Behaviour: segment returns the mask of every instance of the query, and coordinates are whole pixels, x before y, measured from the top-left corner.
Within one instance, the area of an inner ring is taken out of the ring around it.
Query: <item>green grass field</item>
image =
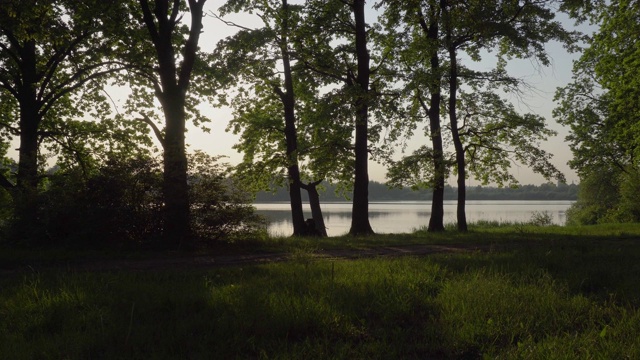
[[[289,252],[295,255],[290,262],[196,270],[82,272],[68,268],[40,266],[32,270],[3,276],[0,280],[0,359],[222,359],[245,358],[284,359],[361,359],[426,358],[465,359],[488,358],[515,359],[640,359],[640,225],[599,226],[574,228],[513,226],[475,226],[470,233],[380,235],[367,239],[341,238],[323,240],[301,239],[270,239],[235,245],[242,253],[254,246],[257,251]],[[490,245],[490,251],[410,257],[351,260],[317,260],[312,253],[318,249],[346,247],[356,249],[381,245],[414,244],[418,243]],[[53,264],[61,259],[68,261],[81,253],[44,252],[39,255],[4,249],[0,259],[13,259],[15,264]],[[226,252],[233,253],[234,245],[228,245]],[[101,257],[105,258],[120,256],[112,253]]]

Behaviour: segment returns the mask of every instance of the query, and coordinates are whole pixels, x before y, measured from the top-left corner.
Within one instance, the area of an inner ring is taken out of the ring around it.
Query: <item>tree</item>
[[[554,21],[554,13],[549,7],[555,1],[524,1],[500,0],[489,3],[485,1],[470,1],[454,3],[445,0],[441,2],[444,33],[444,49],[448,56],[448,93],[449,97],[448,106],[451,136],[454,144],[458,191],[457,219],[458,230],[467,231],[465,206],[466,194],[466,172],[465,149],[460,131],[463,126],[477,137],[481,132],[474,132],[473,123],[466,123],[461,126],[458,121],[458,95],[465,70],[460,68],[458,57],[460,51],[464,51],[475,61],[480,60],[479,50],[500,46],[500,56],[534,57],[543,65],[549,65],[548,55],[544,49],[544,44],[552,40],[572,42],[571,33],[566,32],[558,22]],[[547,176],[563,177],[551,163],[541,160],[549,158],[546,154],[530,144],[534,139],[527,139],[519,136],[520,142],[513,141],[513,137],[506,138],[506,142],[515,150],[518,160],[535,163],[533,170]],[[471,73],[467,75],[476,84],[479,78],[485,78],[494,89],[499,83],[517,90],[518,82],[505,74],[503,59],[499,60],[497,72],[486,74]],[[540,132],[526,132],[536,137],[542,134],[551,135],[538,119],[527,126],[536,128]],[[493,126],[494,131],[512,130],[518,124],[512,121],[499,126]],[[519,123],[524,131],[528,121],[534,118],[524,116]],[[528,150],[537,150],[532,153],[518,151],[518,147]],[[490,145],[495,149],[499,149],[501,141]],[[526,154],[536,155],[530,159]],[[490,104],[496,104],[495,98]],[[474,97],[467,97],[468,102]],[[492,139],[500,140],[497,136]]]
[[[369,222],[368,205],[368,136],[370,81],[371,72],[369,63],[370,59],[369,52],[367,48],[367,33],[365,17],[365,0],[354,0],[351,4],[354,18],[355,32],[355,43],[357,67],[357,74],[355,78],[354,89],[357,93],[354,104],[355,112],[355,167],[353,197],[352,224],[349,231],[350,235],[366,235],[374,233]]]
[[[580,191],[578,200],[570,213],[570,221],[585,223],[620,221],[636,221],[640,218],[634,208],[635,194],[634,184],[640,172],[638,161],[640,134],[638,130],[640,92],[637,87],[640,82],[640,68],[638,61],[640,51],[636,34],[640,29],[640,4],[636,1],[613,1],[609,3],[596,2],[570,3],[573,16],[582,22],[588,20],[601,26],[593,36],[586,39],[587,46],[580,59],[574,62],[573,82],[557,90],[556,99],[560,104],[554,111],[554,115],[559,123],[570,126],[572,132],[566,137],[574,156],[569,165],[578,172],[585,189]],[[606,193],[606,203],[592,195]]]
[[[386,47],[395,49],[397,53],[398,78],[403,82],[405,95],[410,99],[407,113],[410,120],[408,127],[410,137],[418,124],[426,118],[429,125],[427,135],[431,140],[431,147],[423,146],[391,167],[388,172],[389,184],[397,186],[410,183],[414,189],[429,187],[433,190],[428,231],[433,232],[444,231],[444,193],[447,168],[440,115],[442,98],[442,84],[443,70],[441,66],[440,47],[441,25],[441,11],[437,1],[413,1],[409,2],[399,1],[388,1],[384,12],[385,28],[390,39]]]
[[[368,126],[371,120],[370,113],[377,92],[370,88],[372,72],[370,62],[371,58],[368,47],[368,34],[370,30],[367,25],[365,17],[365,1],[361,0],[343,1],[315,1],[307,3],[308,19],[307,30],[310,35],[304,38],[297,49],[302,55],[305,66],[341,87],[338,91],[333,92],[332,96],[339,96],[351,106],[353,122],[352,126],[355,139],[352,150],[354,158],[353,167],[353,191],[352,224],[349,232],[353,235],[366,235],[374,233],[369,222],[368,205],[368,176],[369,142],[377,138],[376,131]]]
[[[237,134],[242,130],[241,142],[236,148],[245,152],[245,163],[252,166],[241,166],[244,175],[262,187],[274,185],[272,174],[277,172],[282,167],[286,168],[293,227],[293,235],[307,235],[308,231],[303,214],[301,187],[313,192],[315,187],[303,184],[299,164],[305,153],[299,146],[299,115],[298,92],[314,97],[317,84],[303,73],[304,68],[299,67],[292,51],[291,37],[295,36],[295,28],[300,21],[300,6],[291,6],[286,0],[270,2],[244,1],[232,2],[221,8],[222,14],[232,12],[247,11],[257,14],[265,26],[255,30],[243,28],[233,37],[224,40],[218,45],[219,57],[224,63],[224,68],[233,69],[228,76],[227,83],[233,85],[248,83],[250,90],[241,89],[232,103],[235,109],[235,116],[230,125]],[[314,197],[312,204],[313,216],[321,226],[318,230],[326,235],[318,198]],[[262,163],[268,166],[256,169],[253,164],[258,153],[264,154]],[[279,143],[284,143],[283,156],[279,156],[280,147]],[[278,149],[276,153],[271,152],[273,148]]]
[[[540,142],[557,133],[552,130],[548,129],[544,117],[533,114],[519,114],[513,105],[494,92],[476,89],[476,91],[460,93],[458,104],[458,115],[464,121],[459,131],[465,157],[465,163],[469,173],[484,184],[495,183],[501,186],[513,186],[517,184],[517,180],[510,172],[511,164],[515,162],[526,166],[548,179],[555,178],[563,182],[564,178],[562,174],[550,161],[552,155],[540,148]]]
[[[203,7],[206,0],[188,0],[186,4],[180,0],[139,0],[130,10],[136,20],[140,21],[144,29],[137,28],[133,23],[125,36],[130,38],[129,45],[134,48],[128,51],[121,50],[125,61],[136,67],[135,78],[131,79],[134,95],[139,97],[138,101],[150,103],[147,89],[139,88],[150,86],[162,109],[165,127],[163,133],[154,125],[150,116],[141,112],[142,120],[151,125],[163,149],[164,238],[167,245],[175,247],[188,244],[190,240],[190,210],[187,177],[187,160],[185,146],[185,129],[188,109],[195,108],[194,99],[188,95],[193,76],[193,72],[199,59],[198,44],[202,30]],[[190,26],[180,26],[184,10],[190,14]],[[154,56],[149,56],[149,49]]]
[[[507,75],[504,69],[508,57],[534,57],[544,64],[549,64],[543,43],[553,39],[569,42],[573,39],[557,22],[552,21],[554,15],[548,7],[553,1],[538,2],[524,1],[472,1],[452,2],[443,1],[389,2],[385,13],[386,29],[393,38],[404,37],[408,39],[401,42],[400,57],[405,65],[399,72],[401,83],[414,93],[409,114],[429,114],[430,129],[427,134],[432,140],[432,148],[422,147],[413,155],[399,162],[390,171],[391,184],[399,184],[407,181],[407,175],[433,176],[434,203],[440,204],[441,200],[437,193],[444,182],[445,167],[452,167],[457,174],[458,192],[457,218],[459,231],[467,231],[465,210],[467,167],[466,152],[478,150],[478,135],[484,132],[484,122],[492,117],[483,112],[480,117],[484,121],[466,121],[460,125],[458,116],[459,98],[464,90],[483,96],[465,96],[465,106],[503,111],[492,116],[501,120],[509,107],[504,104],[497,106],[498,100],[489,94],[504,87],[506,91],[518,91],[519,81]],[[518,135],[518,141],[491,132],[493,151],[488,153],[499,156],[497,160],[483,159],[493,164],[501,163],[508,168],[508,158],[503,155],[514,153],[517,160],[536,165],[533,170],[542,171],[544,175],[562,176],[548,161],[548,155],[531,145],[553,133],[546,131],[539,118],[524,116],[519,123],[512,121],[498,125],[490,120],[492,131],[504,131],[513,134],[516,127],[533,127],[542,131],[529,140]],[[487,72],[471,71],[460,64],[459,55],[464,52],[474,61],[481,61],[481,51],[499,48],[497,69]],[[454,151],[454,158],[450,160],[442,149],[442,130],[436,105],[442,102],[449,118],[448,128]],[[432,156],[434,160],[431,171],[423,173],[417,168],[425,162],[419,161],[422,154]],[[441,211],[432,209],[430,231],[443,230],[440,225]],[[537,149],[530,154],[539,156],[540,162],[524,156],[522,149]],[[486,176],[479,171],[492,171],[489,167],[475,165],[473,170],[477,176]],[[421,96],[423,88],[429,88],[431,107]],[[486,104],[469,104],[474,100],[492,100]],[[508,118],[514,119],[515,114],[510,108]],[[431,58],[429,66],[425,66],[426,58]],[[476,141],[466,146],[465,141]],[[432,14],[426,19],[423,14]],[[529,125],[526,120],[534,120]],[[465,135],[474,139],[465,139]]]
[[[73,97],[83,88],[90,88],[83,96],[85,101],[100,101],[98,95],[106,76],[122,69],[110,57],[114,39],[108,36],[118,26],[116,13],[122,9],[114,3],[105,1],[29,1],[7,0],[0,6],[0,102],[2,107],[0,125],[13,136],[19,137],[19,156],[15,187],[12,191],[20,228],[25,231],[31,228],[38,216],[39,148],[42,141],[59,133],[53,129],[65,128],[57,125],[62,120],[82,115]],[[13,183],[4,178],[2,182],[5,187],[13,187]]]

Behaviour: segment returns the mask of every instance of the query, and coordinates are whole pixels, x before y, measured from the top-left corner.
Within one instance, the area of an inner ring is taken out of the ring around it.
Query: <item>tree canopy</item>
[[[567,138],[574,156],[570,163],[571,167],[577,171],[583,183],[579,199],[571,213],[570,220],[579,223],[589,223],[619,221],[639,221],[640,215],[637,207],[638,173],[638,163],[640,131],[640,93],[637,86],[640,81],[640,43],[636,34],[640,29],[640,4],[636,1],[613,1],[609,3],[595,2],[586,14],[578,10],[585,10],[584,4],[575,11],[580,20],[589,20],[600,25],[599,30],[586,39],[586,46],[580,59],[574,63],[573,82],[557,90],[556,99],[560,102],[554,113],[558,122],[570,128],[571,132]]]

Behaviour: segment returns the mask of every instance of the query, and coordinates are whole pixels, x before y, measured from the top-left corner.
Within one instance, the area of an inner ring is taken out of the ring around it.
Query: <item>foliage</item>
[[[638,209],[638,186],[639,174],[634,171],[604,170],[595,171],[583,176],[577,200],[567,212],[567,223],[575,225],[582,224],[590,225],[600,223],[615,223],[636,222],[640,221],[640,209]]]
[[[542,211],[544,212],[535,212],[533,213],[530,221],[529,222],[530,225],[537,226],[549,226],[553,224],[553,217],[552,213],[547,211]]]
[[[574,63],[573,83],[557,90],[556,97],[560,104],[553,113],[558,122],[571,128],[571,133],[567,138],[574,156],[570,164],[579,174],[584,184],[577,203],[570,213],[570,220],[575,223],[618,222],[639,221],[638,211],[635,205],[638,168],[638,143],[640,136],[638,129],[638,106],[640,99],[637,84],[640,78],[638,59],[638,39],[635,35],[638,31],[638,19],[640,8],[637,1],[614,1],[609,3],[597,2],[585,2],[594,9],[588,16],[581,13],[582,7],[573,8],[579,20],[589,19],[601,26],[599,30],[586,40],[586,47],[580,59]]]
[[[426,117],[427,105],[423,91],[440,79],[443,99],[455,99],[443,108],[454,111],[456,118],[455,123],[443,128],[442,134],[446,142],[457,141],[455,134],[459,132],[460,148],[465,154],[465,166],[473,176],[485,183],[495,182],[501,185],[512,185],[518,182],[509,172],[513,162],[523,164],[542,174],[548,179],[556,178],[562,180],[563,176],[550,161],[552,155],[540,149],[539,144],[556,133],[548,128],[544,118],[531,114],[518,114],[513,105],[505,100],[501,93],[519,95],[526,84],[508,75],[505,66],[510,58],[534,58],[545,66],[550,62],[544,44],[552,40],[562,41],[566,46],[572,47],[578,35],[564,30],[559,22],[555,20],[552,8],[554,1],[544,1],[535,3],[511,1],[473,1],[461,3],[450,2],[399,2],[391,1],[382,6],[385,10],[383,21],[389,34],[387,41],[399,60],[396,65],[396,76],[405,96],[407,119],[405,129],[410,136]],[[434,154],[431,148],[423,146],[412,154],[393,164],[389,171],[391,185],[425,186],[431,183],[434,170],[427,167]],[[486,53],[497,49],[495,70],[477,71],[463,66],[458,58],[461,53],[466,53],[473,63],[491,55]],[[421,33],[427,25],[417,14],[440,14],[436,18],[440,29],[438,41],[426,39]],[[455,168],[454,154],[444,153],[444,163],[448,169]],[[441,62],[436,69],[427,55],[436,50]],[[455,82],[455,94],[450,94],[451,90],[446,82]],[[429,138],[435,135],[425,127],[425,135]]]
[[[0,8],[0,105],[0,142],[14,138],[19,139],[17,169],[14,184],[8,183],[4,177],[1,185],[10,191],[14,208],[13,227],[18,236],[33,238],[40,236],[31,232],[42,227],[39,223],[39,193],[48,157],[59,156],[64,161],[77,163],[86,168],[94,165],[85,163],[93,158],[88,154],[105,150],[98,146],[94,150],[91,145],[111,143],[111,147],[129,150],[138,144],[133,144],[145,136],[120,137],[123,142],[113,147],[112,131],[120,125],[95,122],[111,116],[111,107],[104,92],[108,78],[125,67],[115,59],[113,52],[119,39],[114,34],[121,33],[124,26],[122,13],[124,2],[106,1],[24,1],[6,0]],[[127,129],[115,135],[135,134],[135,130]]]
[[[435,188],[434,170],[432,164],[434,155],[433,151],[430,147],[423,145],[414,151],[409,155],[404,156],[399,160],[394,162],[389,168],[386,175],[388,179],[387,184],[392,187],[400,188],[404,186],[409,186],[412,190],[431,189]],[[449,176],[450,168],[452,163],[449,159],[446,163],[445,178]],[[447,153],[444,158],[449,158],[451,154]]]
[[[7,228],[10,220],[13,214],[12,196],[5,186],[0,186],[0,242],[4,239],[3,233]],[[0,139],[0,181],[9,181],[11,186],[14,183],[10,181],[13,177],[10,170],[15,169],[16,165],[15,163],[6,157],[6,151],[8,148],[8,143],[3,143]]]
[[[159,165],[156,160],[148,157],[138,157],[126,159],[110,159],[90,174],[85,174],[77,167],[58,171],[50,176],[46,190],[42,196],[42,217],[43,227],[41,236],[46,237],[46,245],[68,243],[89,247],[107,244],[128,244],[132,246],[153,240],[161,235],[161,175],[158,170]]]
[[[192,210],[192,230],[198,242],[205,246],[220,240],[232,242],[249,237],[260,237],[265,234],[266,224],[264,219],[255,213],[251,202],[251,195],[246,190],[237,186],[234,178],[229,178],[226,169],[229,165],[218,163],[219,157],[213,157],[201,152],[197,152],[190,157],[190,195]]]
[[[40,213],[41,227],[37,233],[39,242],[52,246],[63,244],[84,247],[115,245],[129,247],[156,246],[162,235],[163,225],[162,174],[158,160],[144,155],[126,158],[113,157],[88,174],[78,167],[60,169],[49,176],[42,197]],[[195,235],[202,245],[217,241],[234,241],[239,236],[258,236],[263,228],[263,222],[254,212],[247,200],[246,193],[234,187],[230,180],[225,177],[224,165],[216,163],[217,159],[198,152],[192,156],[193,165],[191,170],[190,193],[194,215],[192,219]]]
[[[298,160],[303,181],[314,181],[324,179],[349,187],[353,177],[353,143],[352,132],[354,112],[351,102],[352,96],[344,89],[342,80],[347,76],[349,66],[341,63],[332,51],[349,51],[344,45],[333,50],[327,37],[338,40],[343,32],[323,33],[326,29],[316,26],[320,23],[333,30],[336,25],[332,16],[341,16],[343,20],[349,21],[345,8],[337,3],[295,5],[276,2],[234,1],[222,8],[223,13],[245,9],[261,19],[261,27],[254,29],[243,28],[235,35],[220,42],[215,53],[216,62],[223,63],[218,68],[224,68],[226,86],[233,86],[236,91],[230,103],[234,110],[234,117],[229,124],[228,130],[240,135],[240,142],[234,147],[245,155],[243,162],[238,168],[238,175],[251,186],[261,189],[286,183],[285,169],[295,162],[287,157],[294,157]],[[295,99],[295,128],[297,135],[297,148],[294,154],[287,155],[285,116],[284,94]],[[291,74],[291,95],[287,90],[286,76],[280,67],[284,57],[289,57]],[[351,55],[341,58],[349,59]]]
[[[74,146],[68,146],[68,141],[76,143],[80,134],[86,140],[89,133],[91,139],[99,138],[102,132],[93,130],[82,118],[86,116],[92,120],[102,119],[111,112],[104,92],[107,77],[122,69],[121,65],[113,60],[112,48],[117,41],[113,36],[114,29],[122,27],[120,12],[122,8],[114,3],[102,1],[22,1],[6,0],[0,12],[0,64],[3,70],[0,74],[0,88],[1,108],[0,132],[9,137],[35,138],[39,142],[57,149],[57,153],[68,154],[74,152]]]
[[[547,66],[550,62],[545,47],[546,42],[557,40],[570,45],[575,38],[556,21],[552,8],[556,1],[467,1],[463,2],[435,1],[385,1],[378,5],[384,9],[382,23],[386,31],[382,42],[391,55],[398,59],[392,74],[403,98],[404,111],[409,115],[405,125],[396,127],[398,131],[405,130],[410,137],[417,127],[428,118],[425,135],[431,142],[431,148],[423,145],[411,155],[393,163],[389,171],[390,183],[395,186],[409,184],[413,187],[430,186],[434,191],[429,229],[433,231],[442,231],[442,193],[446,174],[452,170],[456,173],[459,192],[457,214],[458,228],[466,232],[465,189],[468,172],[484,182],[495,181],[500,185],[517,183],[509,171],[513,163],[522,163],[549,179],[565,180],[563,176],[550,161],[551,155],[540,149],[538,143],[554,133],[547,128],[543,118],[532,114],[520,115],[498,93],[517,93],[522,83],[506,73],[507,58],[532,58]],[[497,51],[495,69],[488,71],[474,71],[464,66],[460,57],[463,53],[474,62],[478,62],[491,51]],[[448,126],[441,126],[440,109],[449,115]],[[443,142],[455,149],[453,156],[445,153]],[[461,115],[461,108],[466,108],[467,112]]]
[[[214,74],[218,74],[206,62],[210,55],[199,48],[198,42],[203,29],[200,23],[201,19],[185,16],[193,11],[195,16],[202,7],[206,0],[193,1],[193,7],[184,0],[161,0],[155,1],[136,0],[123,2],[127,10],[121,14],[124,22],[123,28],[111,35],[118,40],[113,51],[118,60],[130,67],[130,71],[119,73],[111,79],[114,85],[127,88],[131,91],[124,105],[123,115],[149,125],[145,117],[156,123],[165,123],[164,105],[168,104],[167,100],[160,101],[157,97],[170,96],[161,94],[184,87],[189,90],[179,95],[183,98],[185,118],[208,132],[206,125],[210,120],[201,113],[199,105],[204,101],[208,103],[215,103],[217,99]],[[163,138],[167,135],[160,126],[155,134]],[[160,73],[160,62],[166,68]],[[145,20],[145,10],[150,12]],[[198,27],[198,31],[190,29],[194,26]],[[160,33],[159,26],[163,29]]]
[[[557,133],[548,128],[545,119],[541,116],[530,114],[518,114],[513,104],[507,102],[497,94],[490,91],[481,91],[476,88],[477,92],[461,92],[458,108],[458,115],[462,122],[460,126],[460,136],[464,145],[469,173],[484,184],[495,183],[501,186],[513,186],[519,183],[510,172],[513,161],[524,164],[535,172],[541,174],[547,179],[557,179],[564,182],[564,176],[551,162],[552,155],[540,148],[540,143]]]

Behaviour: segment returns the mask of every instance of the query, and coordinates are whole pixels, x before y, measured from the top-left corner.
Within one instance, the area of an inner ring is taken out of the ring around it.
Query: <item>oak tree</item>
[[[77,103],[80,90],[84,90],[83,99],[94,103],[99,100],[99,94],[106,77],[122,68],[112,58],[113,37],[109,36],[119,25],[119,3],[110,1],[38,1],[6,0],[0,8],[0,102],[2,107],[0,125],[3,129],[19,139],[18,160],[15,187],[12,191],[19,225],[25,231],[31,229],[38,216],[37,206],[38,188],[40,179],[39,168],[42,163],[39,157],[41,143],[59,134],[66,126],[56,126],[63,120],[82,116],[81,107]],[[2,184],[7,187],[14,187],[13,183],[3,177]]]

